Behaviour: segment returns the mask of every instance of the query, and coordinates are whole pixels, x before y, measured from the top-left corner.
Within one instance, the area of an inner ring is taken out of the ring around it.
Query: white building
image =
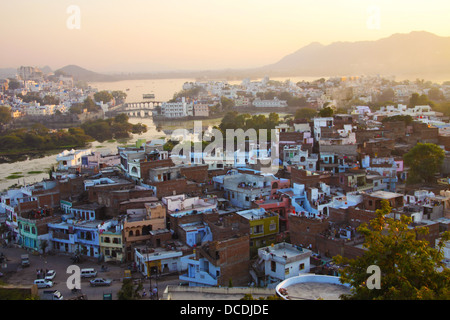
[[[283,100],[280,100],[275,97],[273,100],[265,100],[255,99],[253,102],[253,106],[257,108],[271,108],[275,107],[278,108],[282,108],[287,107],[287,101]]]
[[[154,275],[158,273],[170,273],[183,271],[181,260],[180,260],[183,255],[183,251],[170,251],[158,249],[149,249],[145,247],[139,247],[135,249],[135,262],[139,271],[145,276],[149,276]]]
[[[270,287],[275,285],[289,278],[298,276],[301,274],[305,274],[310,272],[310,257],[312,253],[310,250],[293,245],[289,243],[280,243],[258,249],[258,256],[260,258],[256,267],[262,269],[265,275],[266,281],[263,285],[266,285]]]
[[[318,158],[318,154],[311,154],[310,156],[308,150],[302,150],[302,145],[285,145],[283,151],[283,166],[292,165],[303,166],[305,170],[311,170],[315,171],[317,166]]]
[[[31,106],[24,108],[24,110],[25,114],[29,116],[45,116],[54,114],[55,110],[55,105],[48,105],[42,106],[38,104],[36,105]]]
[[[191,103],[187,103],[184,97],[183,97],[181,102],[166,102],[162,103],[161,108],[161,112],[164,117],[171,118],[177,118],[191,116],[193,115],[193,104]]]
[[[58,163],[57,168],[59,170],[67,170],[71,167],[74,167],[81,166],[82,162],[82,156],[86,156],[91,154],[91,149],[81,150],[76,150],[72,149],[71,151],[66,150],[57,155],[56,159]]]
[[[333,122],[334,118],[332,117],[318,117],[313,119],[314,127],[314,137],[316,141],[320,140],[321,136],[321,128],[324,127],[333,127],[334,123]]]

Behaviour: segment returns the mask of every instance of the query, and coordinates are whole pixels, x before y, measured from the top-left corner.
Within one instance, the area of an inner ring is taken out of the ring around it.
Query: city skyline
[[[26,1],[2,4],[1,20],[8,29],[3,38],[4,45],[1,55],[1,68],[16,67],[22,65],[49,66],[55,70],[69,64],[79,65],[94,71],[107,73],[122,72],[144,72],[182,70],[197,70],[259,67],[276,62],[285,56],[313,42],[317,42],[326,45],[336,42],[370,41],[388,37],[396,33],[408,33],[414,31],[427,31],[443,37],[450,36],[450,26],[446,21],[450,8],[450,3],[438,0],[425,3],[417,1],[397,1],[393,3],[386,1],[320,1],[313,3],[302,1],[202,1],[143,1],[135,0],[111,4],[100,0],[94,3],[86,1]]]

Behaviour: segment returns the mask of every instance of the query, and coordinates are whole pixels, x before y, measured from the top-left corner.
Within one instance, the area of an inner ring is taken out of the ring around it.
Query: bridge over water
[[[140,102],[128,102],[117,108],[110,111],[114,114],[124,113],[131,117],[148,117],[152,115],[152,111],[157,107],[161,107],[163,102],[159,101],[144,101]]]

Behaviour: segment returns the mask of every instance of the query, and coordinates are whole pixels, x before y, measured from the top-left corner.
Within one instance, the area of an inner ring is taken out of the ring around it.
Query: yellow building
[[[266,211],[264,208],[259,208],[257,209],[253,209],[241,211],[236,213],[246,218],[249,222],[250,228],[250,250],[251,256],[257,253],[258,248],[266,246],[276,242],[276,237],[279,232],[279,215],[273,212]]]
[[[122,262],[124,261],[124,252],[123,241],[121,232],[117,233],[109,232],[108,231],[101,234],[100,239],[100,250],[105,262],[111,261]]]
[[[101,254],[104,258],[105,262],[111,261],[118,262],[123,262],[125,257],[124,250],[124,244],[121,224],[104,229],[100,229],[99,245]]]

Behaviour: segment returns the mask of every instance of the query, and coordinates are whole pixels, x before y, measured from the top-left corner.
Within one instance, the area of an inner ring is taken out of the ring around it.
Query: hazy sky
[[[173,70],[178,69],[212,69],[257,67],[272,63],[314,41],[327,44],[337,41],[377,40],[395,33],[408,33],[412,31],[427,31],[442,36],[450,36],[450,0],[417,1],[413,0],[249,0],[35,0],[1,1],[0,8],[1,43],[0,67],[17,67],[21,65],[43,66],[48,64],[53,70],[73,63],[98,72]],[[70,11],[71,6],[80,11]]]

